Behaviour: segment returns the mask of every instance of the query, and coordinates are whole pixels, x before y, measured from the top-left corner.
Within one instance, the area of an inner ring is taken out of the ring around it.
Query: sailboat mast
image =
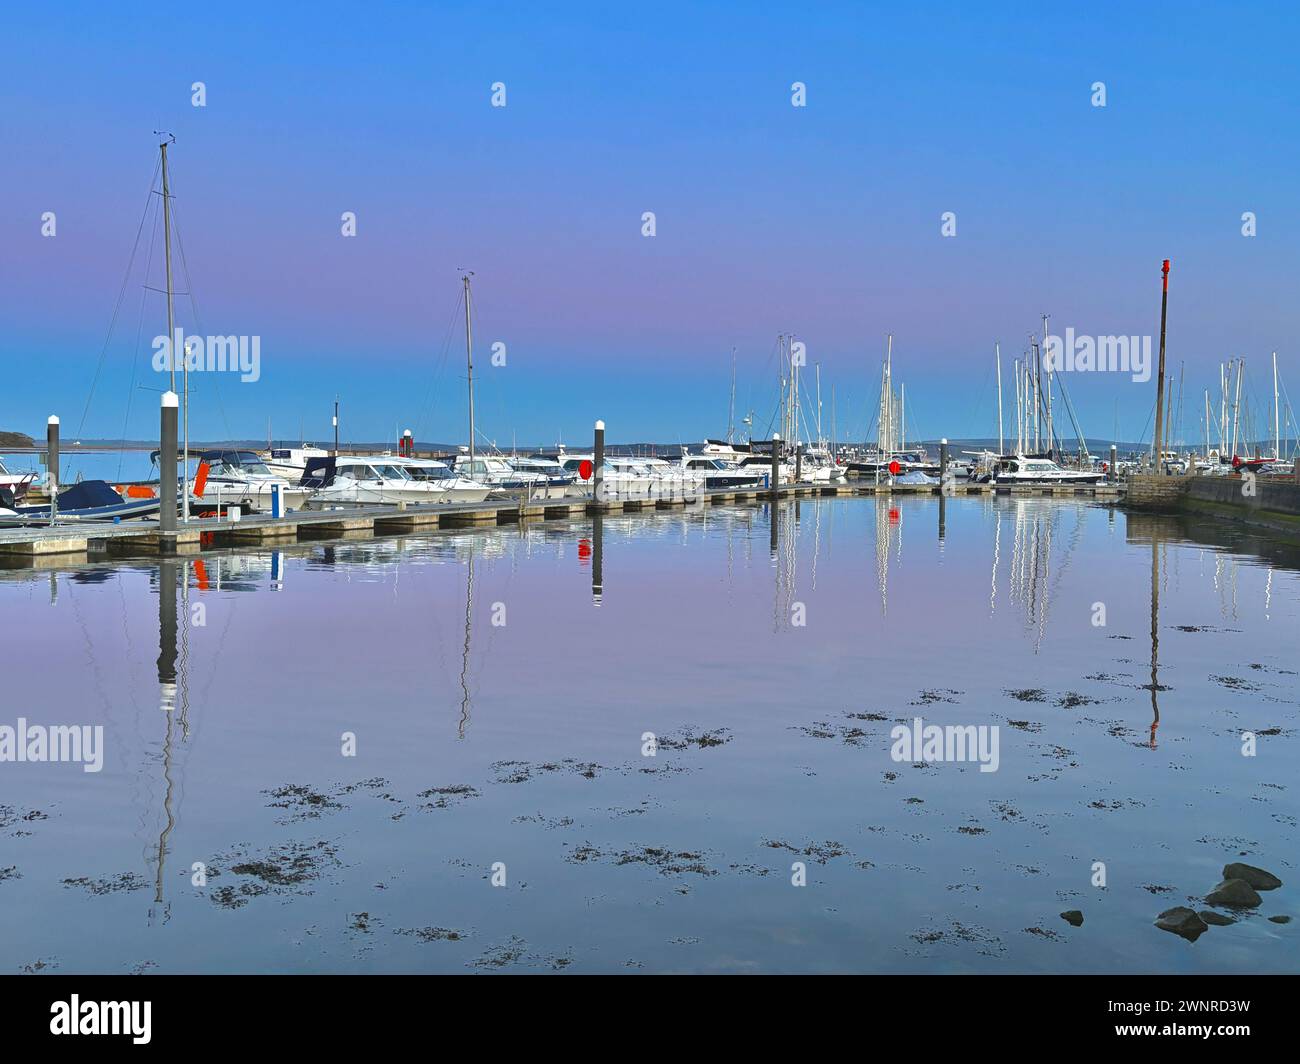
[[[831,456],[833,464],[835,464],[837,442],[836,419],[836,396],[835,385],[832,384],[831,436]]]
[[[1273,369],[1274,413],[1274,435],[1275,439],[1274,456],[1275,460],[1280,460],[1280,435],[1277,360],[1276,350],[1272,353]]]
[[[817,446],[820,447],[822,443],[822,405],[820,389],[820,363],[817,363],[815,368],[816,386],[816,394],[817,412],[816,417],[817,439]]]
[[[905,438],[906,434],[905,411],[905,383],[900,385],[899,412],[899,450],[905,450],[906,444]]]
[[[735,403],[735,382],[736,360],[736,348],[733,346],[731,354],[731,382],[728,423],[727,440],[728,444],[733,443],[735,427],[734,423]]]
[[[1208,389],[1206,388],[1204,398],[1205,403],[1204,412],[1205,457],[1208,463],[1210,448],[1210,406]]]
[[[1021,359],[1011,359],[1011,380],[1015,380],[1015,453],[1021,453]]]
[[[887,454],[892,454],[894,447],[894,420],[892,378],[892,334],[888,334],[887,341],[886,377],[887,386],[886,398],[888,413],[888,429],[886,439]]]
[[[995,341],[995,359],[998,397],[999,455],[1004,454],[1003,401],[1000,355],[1000,344]]]
[[[174,344],[174,320],[172,264],[170,230],[170,202],[168,160],[167,152],[168,142],[164,141],[160,145],[163,194],[163,207],[165,238],[166,302],[168,337],[168,344]],[[170,364],[170,390],[175,392],[175,375],[177,352],[173,349]]]
[[[1240,408],[1240,401],[1243,359],[1237,359],[1237,378],[1232,417],[1232,454],[1235,458],[1237,452],[1237,448]]]
[[[1049,366],[1047,380],[1046,405],[1046,422],[1047,444],[1049,451],[1053,450],[1054,442],[1052,399],[1053,368]],[[1043,331],[1043,339],[1041,353],[1043,358],[1047,358],[1048,348],[1048,325],[1049,315],[1043,313],[1042,317]]]
[[[469,436],[469,456],[471,467],[475,457],[475,417],[473,383],[471,310],[471,280],[472,272],[467,271],[463,277],[465,316],[465,327],[467,362]]]
[[[182,419],[183,423],[182,477],[182,519],[187,522],[189,517],[188,454],[188,370],[183,343],[177,352],[174,318],[174,293],[171,254],[171,237],[169,173],[167,149],[170,142],[174,142],[174,137],[167,133],[168,139],[160,143],[163,196],[168,341],[171,348],[170,371],[170,390],[175,393],[175,372],[177,357],[181,359],[183,385]]]

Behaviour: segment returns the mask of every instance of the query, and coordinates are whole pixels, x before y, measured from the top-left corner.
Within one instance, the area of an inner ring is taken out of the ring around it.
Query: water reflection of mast
[[[875,513],[876,521],[876,554],[878,585],[880,595],[882,616],[887,615],[887,586],[891,537],[896,526],[899,531],[899,549],[901,554],[901,518],[888,499],[884,500],[883,506],[877,496]]]
[[[1159,688],[1158,675],[1158,634],[1159,612],[1159,549],[1158,538],[1153,527],[1152,534],[1151,584],[1151,676],[1150,691],[1153,716],[1150,728],[1149,745],[1154,750],[1156,743],[1156,732],[1159,722],[1158,695]]]
[[[778,631],[790,624],[796,586],[796,556],[799,507],[797,502],[789,504],[793,515],[783,530],[780,512],[781,504],[774,500],[769,505],[770,537],[769,543],[774,582],[773,611],[773,630]]]
[[[162,761],[165,786],[163,802],[164,824],[160,833],[156,852],[155,903],[164,904],[163,883],[168,839],[176,824],[172,805],[175,785],[172,775],[174,721],[177,693],[177,564],[175,560],[164,558],[159,563],[158,589],[159,593],[159,655],[157,661],[160,708],[166,715]],[[188,692],[182,682],[182,713],[186,715]],[[182,658],[182,680],[185,663]],[[187,721],[183,719],[183,727],[187,728]]]
[[[471,541],[467,563],[465,632],[460,680],[462,691],[461,716],[458,731],[458,737],[463,739],[470,717],[470,692],[468,684],[468,671],[470,658],[472,627],[472,597],[474,566],[473,545]]]
[[[995,538],[991,579],[990,604],[990,619],[994,615],[996,603],[997,581],[1000,558],[1000,543],[1001,515],[997,513],[996,507],[991,507],[994,515]]]

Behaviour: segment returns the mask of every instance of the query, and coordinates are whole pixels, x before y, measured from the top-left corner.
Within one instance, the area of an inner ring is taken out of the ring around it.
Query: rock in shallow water
[[[1214,926],[1226,926],[1234,924],[1236,921],[1230,918],[1212,910],[1204,910],[1198,914],[1206,924]]]
[[[1255,908],[1262,902],[1260,896],[1248,882],[1242,879],[1224,879],[1204,900],[1211,905],[1238,908]]]
[[[1082,912],[1078,910],[1071,910],[1060,913],[1061,918],[1065,920],[1075,927],[1083,925],[1084,919]]]
[[[1292,918],[1288,915],[1276,915],[1268,918],[1271,922],[1279,924],[1285,924],[1291,922]]]
[[[1224,866],[1222,874],[1224,880],[1238,879],[1243,880],[1256,891],[1277,889],[1282,885],[1282,881],[1268,871],[1243,863],[1231,863]]]
[[[1207,929],[1207,925],[1194,910],[1184,907],[1176,907],[1161,913],[1155,923],[1158,928],[1177,934],[1193,942]]]

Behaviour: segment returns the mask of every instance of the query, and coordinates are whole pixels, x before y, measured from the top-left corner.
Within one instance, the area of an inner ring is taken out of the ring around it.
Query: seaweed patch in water
[[[583,863],[610,859],[616,865],[644,864],[655,869],[664,875],[691,873],[704,876],[718,875],[718,871],[707,866],[704,861],[704,854],[690,851],[676,851],[660,847],[644,847],[626,850],[618,853],[602,851],[584,843],[573,850],[567,860],[573,863]]]
[[[147,885],[146,880],[135,872],[127,872],[115,876],[92,879],[87,877],[69,878],[62,881],[65,887],[76,886],[83,887],[92,894],[99,896],[122,892],[144,889]]]
[[[461,784],[427,789],[418,793],[417,797],[424,799],[434,799],[420,806],[422,810],[444,809],[480,795],[477,789],[471,786]]]
[[[405,936],[412,936],[425,943],[430,943],[440,941],[460,941],[468,937],[470,933],[456,929],[432,926],[421,928],[408,928],[398,929],[395,933]]]
[[[692,747],[702,749],[724,745],[733,739],[728,728],[722,728],[696,733],[692,728],[686,728],[678,735],[658,736],[657,745],[661,748],[675,750],[686,749]]]
[[[1024,689],[1009,689],[1005,691],[1006,694],[1015,699],[1022,702],[1032,702],[1037,703],[1046,701],[1046,695],[1044,690],[1036,688],[1028,688]]]
[[[801,849],[786,842],[777,840],[764,840],[764,846],[775,849],[784,849],[797,855],[807,857],[820,864],[824,864],[831,859],[846,855],[848,852],[841,843],[828,840],[822,843],[811,843]]]
[[[217,859],[220,863],[228,864],[230,873],[246,878],[238,884],[226,885],[211,893],[214,903],[226,908],[239,908],[251,898],[269,894],[311,894],[308,886],[332,868],[340,866],[336,848],[327,841],[312,843],[291,842],[271,848],[262,857],[251,859],[243,850]]]

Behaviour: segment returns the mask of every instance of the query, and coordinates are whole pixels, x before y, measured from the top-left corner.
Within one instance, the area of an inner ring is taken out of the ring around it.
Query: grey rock
[[[1261,897],[1249,883],[1241,879],[1224,879],[1204,900],[1211,905],[1235,908],[1252,908],[1261,904]]]
[[[1207,925],[1194,910],[1184,907],[1176,907],[1161,913],[1155,923],[1158,928],[1177,934],[1193,942],[1203,933],[1207,930]]]
[[[1235,923],[1236,921],[1230,918],[1212,910],[1204,910],[1198,914],[1206,924],[1214,926],[1227,926]]]
[[[1291,922],[1292,918],[1288,915],[1276,915],[1268,918],[1271,922],[1279,924],[1285,924]]]
[[[1065,920],[1075,927],[1083,925],[1084,919],[1082,912],[1078,910],[1071,910],[1060,913],[1061,918]]]
[[[1263,891],[1276,889],[1282,886],[1282,881],[1268,871],[1243,863],[1231,863],[1224,866],[1222,875],[1225,880],[1236,879],[1245,880],[1254,890]]]

